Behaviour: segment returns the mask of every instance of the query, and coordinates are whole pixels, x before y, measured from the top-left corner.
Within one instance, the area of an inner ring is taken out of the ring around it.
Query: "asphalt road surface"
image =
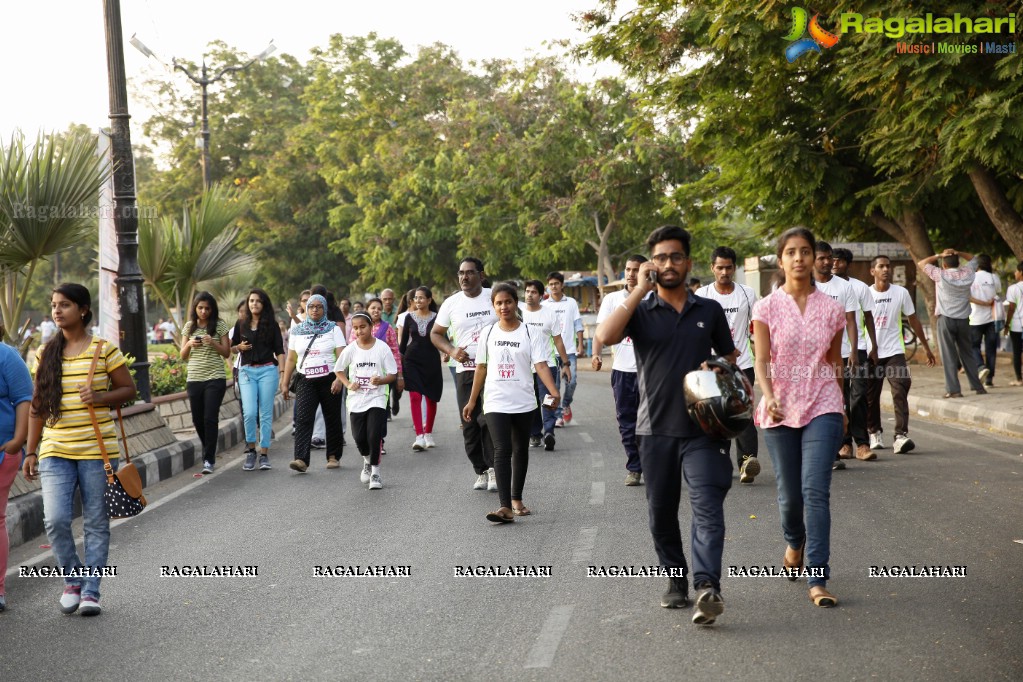
[[[436,449],[413,455],[408,402],[390,425],[381,491],[369,491],[357,480],[362,461],[349,445],[339,470],[325,470],[322,449],[305,476],[287,469],[293,443],[283,420],[278,422],[270,472],[242,472],[239,448],[222,454],[216,475],[194,479],[197,468],[146,491],[152,505],[144,514],[114,526],[109,559],[118,576],[103,580],[102,616],[90,619],[59,613],[60,579],[8,577],[8,611],[0,615],[0,681],[57,679],[278,680],[522,680],[541,679],[974,680],[1023,679],[1023,442],[912,418],[916,453],[899,457],[886,450],[877,462],[853,462],[835,477],[832,490],[832,589],[842,603],[832,610],[814,608],[803,581],[755,577],[722,579],[726,608],[715,627],[699,628],[690,622],[692,611],[659,608],[666,578],[587,577],[588,567],[655,565],[643,487],[628,488],[607,373],[582,372],[571,425],[559,431],[555,453],[533,448],[524,499],[535,515],[495,528],[483,516],[498,506],[496,494],[471,490],[474,475],[462,448],[451,383],[439,408]],[[783,549],[771,463],[761,443],[764,471],[751,487],[735,482],[726,502],[725,567],[780,566]],[[965,566],[965,578],[869,578],[871,566]],[[459,566],[550,566],[550,577],[455,577]],[[258,575],[246,577],[161,577],[161,570],[195,566],[257,566]],[[316,566],[409,566],[409,576],[315,577]],[[42,537],[12,552],[11,573],[22,563],[52,565]],[[680,515],[688,527],[688,505]]]

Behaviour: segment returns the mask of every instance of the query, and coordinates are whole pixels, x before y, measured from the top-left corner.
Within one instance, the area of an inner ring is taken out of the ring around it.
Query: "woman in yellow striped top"
[[[102,457],[87,406],[91,403],[97,407],[96,416],[112,465],[116,468],[119,449],[110,407],[128,402],[136,396],[136,388],[123,356],[115,344],[88,334],[92,316],[90,291],[78,284],[66,283],[54,289],[51,301],[52,318],[62,332],[39,350],[25,461],[23,471],[28,480],[41,479],[44,510],[44,524],[56,560],[65,573],[65,586],[60,602],[61,611],[68,614],[79,610],[82,616],[99,615],[100,576],[107,563],[110,529],[103,498],[106,485]],[[84,518],[85,564],[78,556],[71,527],[75,489],[80,490]],[[91,385],[85,385],[97,344],[102,348]]]

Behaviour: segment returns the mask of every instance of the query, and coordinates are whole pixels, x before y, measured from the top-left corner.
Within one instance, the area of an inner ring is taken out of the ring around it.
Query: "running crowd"
[[[610,381],[624,454],[625,486],[646,485],[650,529],[657,557],[672,577],[660,603],[669,609],[689,606],[689,584],[696,588],[693,623],[710,626],[724,611],[721,584],[725,498],[733,482],[730,443],[706,432],[687,413],[680,380],[714,356],[724,357],[763,393],[754,417],[734,440],[740,483],[752,484],[761,471],[758,441],[762,432],[772,461],[785,546],[782,561],[792,580],[807,576],[810,601],[824,608],[839,602],[826,587],[829,577],[831,476],[849,459],[874,460],[885,447],[879,399],[887,379],[895,407],[894,454],[912,452],[907,396],[912,384],[903,344],[906,323],[923,343],[928,365],[936,363],[907,289],[892,282],[892,260],[880,255],[871,261],[872,286],[847,275],[853,254],[818,240],[806,228],[789,229],[777,242],[781,276],[767,297],[734,280],[739,256],[726,245],[713,250],[713,282],[700,288],[691,282],[690,233],[667,225],[648,236],[649,256],[632,255],[625,265],[625,288],[603,298],[590,367],[603,370],[603,348],[612,348]],[[292,471],[304,475],[312,465],[311,450],[323,449],[326,469],[338,469],[349,432],[362,458],[360,479],[370,491],[383,488],[381,465],[391,417],[399,413],[402,393],[407,393],[415,431],[414,453],[436,448],[434,426],[447,363],[454,384],[464,450],[473,470],[472,489],[497,492],[500,506],[485,517],[499,525],[533,513],[523,502],[530,448],[556,449],[555,430],[569,423],[583,341],[582,316],[559,271],[522,283],[500,282],[490,286],[481,259],[466,256],[456,272],[460,289],[438,305],[429,286],[412,288],[398,301],[390,288],[365,303],[342,298],[318,284],[301,293],[297,310],[286,304],[291,326],[278,323],[269,294],[255,287],[239,305],[233,326],[221,316],[216,299],[206,291],[196,295],[180,337],[194,426],[202,445],[204,474],[215,471],[219,418],[231,357],[241,398],[246,447],[243,470],[269,470],[275,394],[294,399]],[[51,315],[58,332],[38,352],[35,379],[15,351],[0,344],[0,501],[4,506],[17,471],[42,484],[45,527],[58,563],[68,572],[59,606],[64,613],[100,614],[100,575],[84,568],[106,567],[110,532],[103,501],[105,482],[99,438],[116,465],[119,449],[111,408],[132,400],[137,391],[118,346],[91,333],[92,300],[86,287],[65,283],[52,291]],[[958,366],[978,394],[993,378],[1000,286],[990,278],[990,259],[948,249],[917,264],[937,285],[937,329],[949,398],[961,397]],[[1022,263],[1005,298],[1004,317],[1013,346],[1014,385],[1023,385],[1020,372]],[[683,478],[690,497],[692,571],[684,554],[679,515]],[[71,530],[75,490],[81,492],[85,532],[84,562]],[[6,525],[0,551],[0,611],[5,607]]]

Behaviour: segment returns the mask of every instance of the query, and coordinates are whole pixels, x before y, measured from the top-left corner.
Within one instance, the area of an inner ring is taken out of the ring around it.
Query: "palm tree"
[[[18,327],[35,270],[40,262],[81,241],[96,239],[98,191],[109,175],[96,153],[95,136],[74,134],[66,138],[57,135],[39,136],[32,147],[26,146],[23,136],[17,133],[6,147],[0,147],[0,298],[5,340],[22,346],[23,353],[27,349],[26,326]]]
[[[251,278],[256,262],[254,257],[238,250],[239,229],[234,223],[246,211],[246,204],[239,191],[216,184],[204,193],[200,198],[184,208],[180,222],[169,217],[158,219],[141,219],[139,227],[139,261],[145,284],[164,307],[180,333],[180,324],[185,315],[183,306],[189,306],[198,290],[214,280],[247,272]]]

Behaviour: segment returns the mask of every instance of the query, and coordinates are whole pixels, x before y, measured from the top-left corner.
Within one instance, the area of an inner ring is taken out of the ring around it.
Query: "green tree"
[[[22,136],[14,136],[6,147],[0,146],[0,286],[0,309],[3,317],[4,339],[27,348],[22,316],[34,278],[40,263],[73,246],[93,239],[96,225],[95,211],[100,187],[107,177],[97,156],[95,138],[87,135],[71,135],[67,139],[52,135],[47,137],[39,136],[34,145],[27,146]]]
[[[180,333],[180,325],[197,291],[216,280],[252,270],[256,261],[252,255],[241,252],[238,247],[239,229],[236,222],[246,209],[245,201],[237,190],[215,185],[198,200],[185,206],[180,222],[167,216],[157,219],[141,219],[139,226],[139,264],[148,290],[160,301]]]

